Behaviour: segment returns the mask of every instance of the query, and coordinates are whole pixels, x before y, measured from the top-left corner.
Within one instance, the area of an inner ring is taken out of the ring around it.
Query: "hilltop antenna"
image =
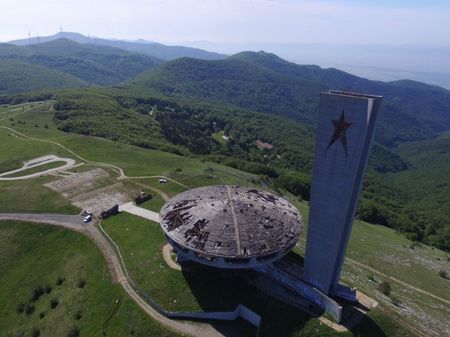
[[[37,43],[39,44],[40,43],[40,39],[39,32],[37,32]]]
[[[28,43],[30,46],[31,42],[31,33],[29,29],[28,34]]]
[[[61,24],[60,26],[60,36],[62,39],[63,35],[63,29]]]

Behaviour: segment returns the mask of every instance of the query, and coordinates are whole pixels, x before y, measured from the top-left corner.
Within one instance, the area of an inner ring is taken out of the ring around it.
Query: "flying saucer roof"
[[[303,224],[303,220],[297,209],[285,199],[268,192],[245,187],[220,185],[198,188],[179,194],[165,204],[160,213],[161,226],[166,235],[182,247],[207,256],[214,256],[235,259],[254,257],[261,257],[291,249],[298,240]]]

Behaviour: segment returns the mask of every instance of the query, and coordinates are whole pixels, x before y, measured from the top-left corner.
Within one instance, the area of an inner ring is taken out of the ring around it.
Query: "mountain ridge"
[[[98,45],[112,47],[134,52],[138,52],[165,60],[170,60],[182,57],[193,57],[203,59],[221,59],[226,57],[225,55],[197,48],[181,46],[173,46],[165,45],[160,43],[142,40],[141,39],[133,41],[117,40],[113,40],[96,37],[90,37],[79,33],[69,32],[62,32],[53,35],[41,37],[35,37],[28,39],[21,39],[9,41],[8,44],[19,45],[32,45],[64,38],[83,44]]]
[[[163,61],[151,56],[135,53],[112,47],[103,46],[85,45],[80,44],[71,40],[63,39],[59,39],[43,43],[27,46],[17,46],[10,44],[0,44],[0,60],[13,60],[23,62],[32,65],[36,65],[65,73],[91,85],[114,85],[126,80],[146,70],[159,64]],[[36,75],[29,78],[35,79]],[[34,67],[28,67],[31,71]]]
[[[442,88],[411,81],[381,82],[361,78],[333,68],[324,69],[314,65],[299,65],[284,60],[275,55],[262,52],[242,52],[231,56],[223,60],[208,61],[185,58],[170,61],[139,75],[132,80],[128,81],[127,85],[155,90],[170,96],[182,96],[227,104],[232,104],[242,108],[285,116],[300,121],[314,123],[318,104],[318,98],[320,91],[331,89],[350,89],[359,92],[367,92],[384,96],[384,107],[380,118],[381,130],[378,134],[378,140],[391,147],[405,141],[433,138],[450,127],[450,113],[447,108],[450,104],[450,91]]]

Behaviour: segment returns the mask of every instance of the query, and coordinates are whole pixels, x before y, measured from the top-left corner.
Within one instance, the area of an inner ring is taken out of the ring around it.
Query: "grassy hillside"
[[[1,221],[0,226],[0,294],[0,330],[2,336],[35,336],[50,337],[83,336],[174,336],[177,335],[163,328],[145,315],[140,309],[125,293],[120,285],[112,283],[104,258],[92,242],[80,234],[40,224]],[[45,289],[41,296],[36,295],[40,286]]]
[[[84,87],[88,85],[88,83],[76,77],[58,70],[50,69],[44,66],[37,65],[13,59],[0,59],[0,77],[2,80],[0,83],[0,93],[12,93],[50,89],[74,87]]]
[[[70,40],[64,39],[58,39],[50,42],[28,46],[16,46],[8,44],[0,44],[0,60],[4,62],[12,60],[24,62],[30,65],[38,65],[49,69],[50,74],[54,70],[76,77],[79,82],[86,82],[92,85],[109,85],[116,84],[133,77],[138,74],[161,63],[157,58],[110,47],[90,45],[82,45]],[[34,82],[39,75],[32,72],[33,67],[29,66],[27,70],[30,71],[30,83],[24,83],[25,86],[18,91],[25,91],[31,86],[36,87],[38,84]],[[9,83],[4,81],[3,86],[9,88]],[[13,92],[9,89],[3,92]]]
[[[450,114],[448,110],[450,103],[450,92],[444,89],[410,81],[400,81],[389,83],[366,80],[335,69],[323,69],[317,66],[303,66],[285,61],[275,55],[262,52],[244,52],[219,61],[206,61],[191,59],[181,59],[170,62],[148,72],[141,74],[129,83],[136,87],[144,87],[176,97],[188,97],[215,102],[235,105],[243,108],[290,117],[299,121],[314,123],[316,114],[319,92],[328,89],[350,89],[355,91],[384,95],[384,104],[379,123],[376,139],[389,147],[405,141],[432,138],[440,132],[450,128]]]

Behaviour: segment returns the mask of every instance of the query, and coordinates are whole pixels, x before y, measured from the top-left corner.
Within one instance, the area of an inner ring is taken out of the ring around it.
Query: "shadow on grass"
[[[349,331],[344,333],[340,333],[313,319],[319,317],[323,312],[311,306],[304,310],[292,305],[277,300],[258,289],[253,285],[260,275],[252,271],[238,270],[225,270],[204,266],[194,263],[190,263],[182,270],[183,276],[203,311],[218,311],[233,310],[241,303],[262,317],[260,336],[309,336],[313,337],[337,336],[388,337],[383,330],[373,319],[359,310],[368,311],[362,304],[354,305],[347,303],[341,303],[344,308],[344,320],[343,324]],[[213,324],[215,328],[226,336],[255,336],[256,329],[246,321],[238,321],[233,323],[227,322]],[[302,256],[289,254],[289,259],[298,259],[297,263],[302,263]],[[292,293],[292,298],[298,296]],[[286,302],[291,303],[292,299]]]
[[[183,275],[192,292],[203,311],[214,311],[233,310],[241,303],[262,317],[261,336],[289,336],[293,335],[295,331],[299,331],[303,329],[311,317],[298,309],[280,302],[264,294],[250,284],[249,279],[255,276],[252,272],[237,270],[222,270],[217,268],[207,267],[192,263],[187,268],[183,269]],[[256,330],[253,326],[244,321],[239,320],[231,324],[235,328],[229,331],[230,323],[225,323],[214,324],[216,328],[227,336],[255,336]]]

